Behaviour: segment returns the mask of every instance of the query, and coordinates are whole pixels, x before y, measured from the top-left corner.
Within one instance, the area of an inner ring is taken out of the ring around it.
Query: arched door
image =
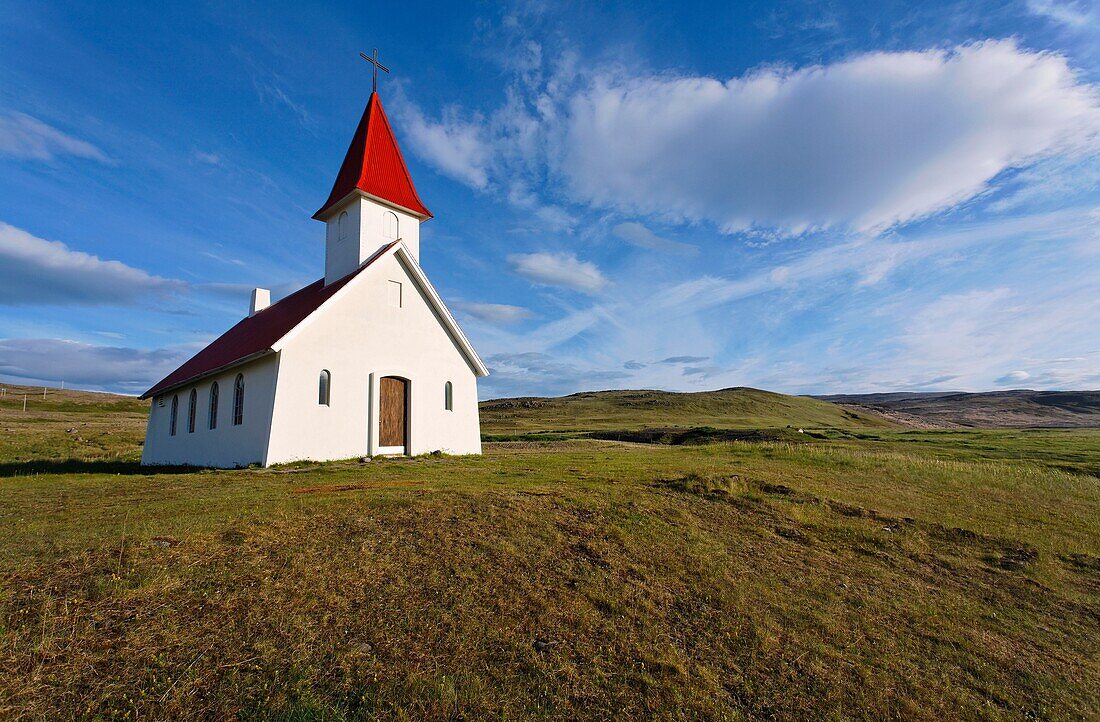
[[[380,379],[379,395],[380,399],[379,412],[379,446],[385,449],[394,449],[400,446],[400,453],[404,453],[407,444],[408,428],[408,381],[399,377],[387,376]]]

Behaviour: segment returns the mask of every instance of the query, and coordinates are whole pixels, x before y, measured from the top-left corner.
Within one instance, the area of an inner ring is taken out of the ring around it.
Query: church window
[[[188,433],[194,433],[196,424],[197,391],[196,389],[192,389],[189,396],[188,419]]]
[[[402,308],[402,284],[397,281],[390,280],[388,283],[388,293],[389,305],[396,308]]]
[[[448,381],[445,384],[444,394],[445,398],[445,410],[449,411],[453,411],[453,387],[452,382]]]
[[[175,437],[177,430],[178,402],[178,395],[174,395],[172,399],[170,421],[170,435]]]
[[[340,214],[337,220],[337,237],[339,241],[345,241],[347,238],[349,227],[348,213],[344,211],[340,213]]]
[[[233,425],[236,426],[242,425],[243,421],[244,387],[244,379],[243,374],[238,374],[234,384],[233,413]]]
[[[211,431],[217,428],[217,423],[219,388],[218,383],[214,382],[210,388],[209,401],[208,427]]]
[[[383,237],[391,240],[399,238],[399,221],[397,215],[392,212],[386,211],[383,215]]]
[[[318,396],[318,401],[319,405],[330,406],[330,391],[331,375],[328,370],[322,370],[319,375]]]

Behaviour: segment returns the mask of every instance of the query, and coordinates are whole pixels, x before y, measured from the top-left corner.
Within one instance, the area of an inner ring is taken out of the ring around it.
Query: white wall
[[[326,222],[325,284],[338,280],[354,270],[360,265],[360,227],[361,221],[360,204],[354,200],[346,202],[336,208]],[[339,240],[338,219],[345,210],[348,214],[346,221],[348,225],[345,240]]]
[[[198,466],[233,467],[266,462],[272,405],[279,362],[277,355],[271,355],[163,394],[164,406],[159,403],[160,395],[153,398],[142,457],[142,464],[188,464]],[[244,373],[245,385],[243,423],[239,427],[232,424],[234,382],[238,373]],[[216,381],[219,385],[218,427],[210,431],[208,421],[209,388]],[[189,394],[194,387],[198,392],[195,432],[191,433],[187,430]],[[172,396],[179,396],[176,436],[170,436]]]
[[[332,211],[326,220],[326,284],[339,280],[356,269],[380,248],[395,239],[387,237],[384,233],[384,216],[390,212],[398,217],[398,235],[415,258],[419,259],[419,219],[413,215],[357,194]],[[347,211],[350,227],[345,241],[339,241],[337,225],[341,211]]]
[[[346,286],[289,337],[280,352],[279,379],[267,463],[276,463],[302,459],[327,460],[363,456],[377,451],[377,379],[387,374],[410,379],[410,453],[419,454],[438,450],[455,454],[481,453],[476,376],[399,259],[391,254],[381,259]],[[318,379],[322,368],[331,372],[331,406],[318,405]],[[402,283],[403,308],[391,307],[388,285],[392,279]],[[444,410],[444,384],[449,380],[454,386],[454,411]]]

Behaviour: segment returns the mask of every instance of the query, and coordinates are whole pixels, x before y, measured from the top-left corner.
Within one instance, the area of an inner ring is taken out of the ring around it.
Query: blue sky
[[[995,3],[620,3],[412,4],[204,3],[60,3],[8,1],[0,13],[0,381],[140,392],[245,315],[251,287],[270,287],[277,298],[323,275],[323,227],[309,217],[325,198],[370,90],[370,70],[357,53],[375,47],[393,71],[379,87],[420,194],[436,216],[422,231],[422,264],[494,373],[482,383],[482,397],[636,387],[694,390],[746,385],[793,393],[1100,387],[1100,43],[1100,9],[1094,3],[1047,0]]]

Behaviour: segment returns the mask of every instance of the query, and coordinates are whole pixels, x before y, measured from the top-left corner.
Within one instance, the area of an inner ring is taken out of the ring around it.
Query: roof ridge
[[[261,311],[243,318],[144,393],[140,398],[146,398],[197,380],[210,374],[238,364],[269,350],[308,318],[352,279],[400,242],[396,240],[381,248],[355,270],[328,285],[324,285],[324,277],[312,282]]]

